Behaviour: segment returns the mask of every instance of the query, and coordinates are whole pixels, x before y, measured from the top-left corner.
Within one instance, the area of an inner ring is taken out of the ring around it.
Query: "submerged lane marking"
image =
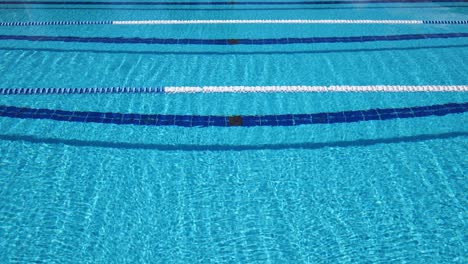
[[[389,41],[414,40],[452,38],[468,38],[468,33],[460,32],[462,33],[443,33],[421,34],[384,35],[332,37],[318,37],[296,38],[283,38],[261,39],[185,39],[147,38],[132,37],[134,38],[118,37],[89,37],[67,36],[42,36],[20,35],[0,35],[0,40],[18,40],[44,42],[65,42],[88,43],[109,43],[132,44],[180,45],[276,45],[299,44],[330,43],[372,42]]]
[[[154,93],[158,94],[165,93],[171,94],[182,93],[304,93],[327,92],[468,92],[468,85],[421,85],[417,86],[403,85],[370,85],[364,86],[342,85],[340,86],[177,86],[155,87],[104,87],[82,88],[0,88],[0,95],[18,95],[41,94],[101,94],[124,93]]]
[[[351,123],[375,120],[380,121],[395,119],[414,118],[432,116],[443,116],[451,114],[460,114],[468,111],[468,103],[448,103],[446,104],[400,108],[372,109],[322,113],[304,114],[260,115],[205,116],[193,115],[171,115],[149,114],[134,114],[114,113],[92,112],[70,111],[46,109],[24,108],[9,106],[0,106],[0,117],[4,117],[24,119],[44,119],[68,122],[93,123],[127,125],[154,126],[210,127],[243,127],[266,126],[294,126],[310,124],[320,124]]]

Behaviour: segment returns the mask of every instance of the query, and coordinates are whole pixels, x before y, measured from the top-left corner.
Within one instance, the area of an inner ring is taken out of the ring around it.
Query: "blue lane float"
[[[0,2],[0,5],[56,5],[132,5],[155,5],[178,6],[200,6],[241,5],[324,5],[347,4],[379,4],[383,3],[387,4],[394,3],[454,3],[467,2],[467,0],[351,0],[347,1],[341,0],[336,0],[326,1],[320,0],[318,1],[189,1],[185,2],[177,1],[172,2],[156,1],[88,1],[11,1],[4,1]]]
[[[124,93],[165,93],[165,87],[93,87],[91,88],[0,88],[0,95],[19,95],[42,94],[97,94]]]
[[[455,21],[443,20],[426,20],[428,21],[423,21],[422,20],[423,24],[468,24],[468,21],[466,20]]]
[[[0,26],[46,26],[65,25],[105,25],[114,23],[111,21],[31,21],[29,22],[0,22]]]
[[[63,42],[86,43],[101,43],[124,44],[147,44],[170,45],[274,45],[297,44],[332,43],[368,42],[387,41],[419,40],[426,39],[439,39],[464,38],[468,37],[468,33],[436,33],[434,34],[413,34],[391,35],[369,36],[335,37],[318,37],[296,38],[251,39],[175,39],[153,38],[147,38],[101,37],[88,37],[66,36],[42,36],[20,35],[0,35],[0,40],[18,40],[44,42]]]
[[[451,114],[460,114],[468,111],[468,103],[449,103],[436,105],[399,108],[374,109],[324,113],[304,114],[262,115],[207,116],[191,115],[176,115],[142,114],[89,112],[13,107],[15,106],[0,106],[0,117],[16,118],[23,119],[44,119],[68,122],[93,123],[127,125],[152,126],[208,127],[244,127],[267,126],[291,126],[321,124],[349,123],[375,120],[378,121],[396,119],[426,117],[429,116],[443,116]]]

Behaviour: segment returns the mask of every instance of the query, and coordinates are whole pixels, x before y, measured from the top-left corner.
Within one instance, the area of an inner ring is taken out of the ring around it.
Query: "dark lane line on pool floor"
[[[155,126],[207,127],[243,127],[266,126],[290,126],[320,124],[351,123],[365,121],[379,121],[396,119],[426,117],[429,116],[441,116],[464,113],[468,111],[468,102],[466,103],[452,103],[436,105],[400,108],[373,109],[323,113],[305,114],[260,115],[205,116],[193,115],[172,115],[150,114],[131,114],[115,113],[93,112],[70,111],[46,109],[25,108],[10,106],[0,106],[0,117],[4,117],[24,119],[44,119],[69,122],[94,123],[126,125]]]
[[[98,43],[141,44],[174,45],[275,45],[298,44],[331,43],[345,43],[366,42],[389,41],[414,40],[431,39],[456,38],[468,38],[468,33],[438,33],[434,34],[409,34],[397,35],[363,36],[339,37],[319,37],[297,38],[252,39],[175,39],[153,38],[140,38],[136,37],[132,38],[118,37],[88,37],[66,36],[42,36],[20,35],[0,35],[0,40],[10,40],[46,42],[62,42],[85,43]]]

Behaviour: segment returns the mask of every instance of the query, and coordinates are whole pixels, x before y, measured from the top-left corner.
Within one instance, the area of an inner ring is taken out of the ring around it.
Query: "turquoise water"
[[[467,158],[468,114],[416,118],[286,127],[159,127],[67,122],[0,117],[0,262],[117,263],[191,263],[195,262],[238,263],[466,263],[467,223]],[[465,85],[468,81],[468,39],[459,38],[384,42],[242,46],[106,44],[14,41],[0,41],[0,88],[31,87],[54,87],[260,85]],[[201,115],[242,115],[295,114],[419,106],[468,102],[467,93],[274,93],[270,94],[250,93],[245,94],[125,94],[0,96],[0,105],[80,111]],[[42,5],[27,9],[22,5],[0,5],[0,21],[191,19],[390,19],[467,20],[467,3],[411,4],[322,5],[318,6],[222,6],[184,7],[99,6],[95,7]],[[191,38],[261,38],[380,35],[468,32],[468,25],[163,25],[130,26],[90,25],[83,26],[0,27],[0,35],[20,35]]]

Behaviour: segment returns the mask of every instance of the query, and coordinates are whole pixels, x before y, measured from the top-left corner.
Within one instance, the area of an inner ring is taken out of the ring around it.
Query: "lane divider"
[[[424,34],[383,35],[377,36],[357,36],[335,37],[319,37],[297,38],[284,38],[262,39],[175,39],[153,38],[141,38],[135,37],[131,38],[119,37],[88,37],[66,36],[42,36],[20,35],[0,35],[0,40],[18,40],[44,42],[64,42],[87,43],[103,43],[136,44],[180,45],[275,45],[298,44],[331,43],[377,42],[384,41],[418,40],[427,39],[458,38],[468,38],[468,33],[446,33]]]
[[[155,87],[104,87],[82,88],[0,88],[0,95],[19,95],[42,94],[101,94],[124,93],[150,93],[157,94],[196,93],[273,93],[277,92],[286,93],[291,93],[338,92],[468,92],[468,85],[421,85],[417,86],[403,85],[384,85],[356,86],[344,85],[342,86],[177,86]]]
[[[369,86],[357,86],[344,85],[340,86],[216,86],[194,87],[164,87],[164,92],[167,93],[243,93],[262,92],[260,93],[277,92],[293,93],[302,92],[455,92],[468,91],[468,85],[464,85],[452,86],[448,85],[428,86],[381,85]]]
[[[447,20],[318,20],[296,19],[287,19],[273,20],[268,20],[139,20],[117,21],[53,21],[13,22],[0,22],[0,26],[39,26],[62,25],[175,25],[198,24],[468,24],[468,20],[457,20],[453,21]]]
[[[388,3],[386,4],[395,3],[449,3],[466,2],[466,0],[347,0],[349,1],[341,0],[335,0],[327,1],[320,0],[316,1],[195,1],[149,1],[81,1],[4,1],[0,2],[0,5],[20,4],[23,5],[165,5],[172,6],[170,5],[182,6],[211,5],[215,6],[226,5],[321,5],[344,4],[373,4]]]
[[[92,112],[71,111],[44,109],[24,108],[9,106],[0,106],[0,117],[4,117],[24,119],[46,119],[59,121],[72,122],[114,124],[122,125],[127,124],[149,126],[171,126],[194,127],[208,127],[212,126],[223,127],[241,127],[264,126],[293,126],[311,124],[322,124],[349,123],[375,120],[379,121],[394,119],[412,118],[432,116],[444,116],[450,114],[458,114],[468,112],[468,103],[449,103],[445,104],[402,108],[373,109],[338,112],[303,114],[265,115],[254,115],[210,116],[184,115],[135,114]]]
[[[283,20],[144,20],[116,21],[112,21],[112,24],[117,25],[136,25],[157,24],[155,25],[164,24],[423,24],[423,20],[317,20],[295,19],[288,20]]]
[[[34,21],[30,22],[0,22],[0,26],[41,26],[60,25],[95,25],[112,24],[112,21]]]

